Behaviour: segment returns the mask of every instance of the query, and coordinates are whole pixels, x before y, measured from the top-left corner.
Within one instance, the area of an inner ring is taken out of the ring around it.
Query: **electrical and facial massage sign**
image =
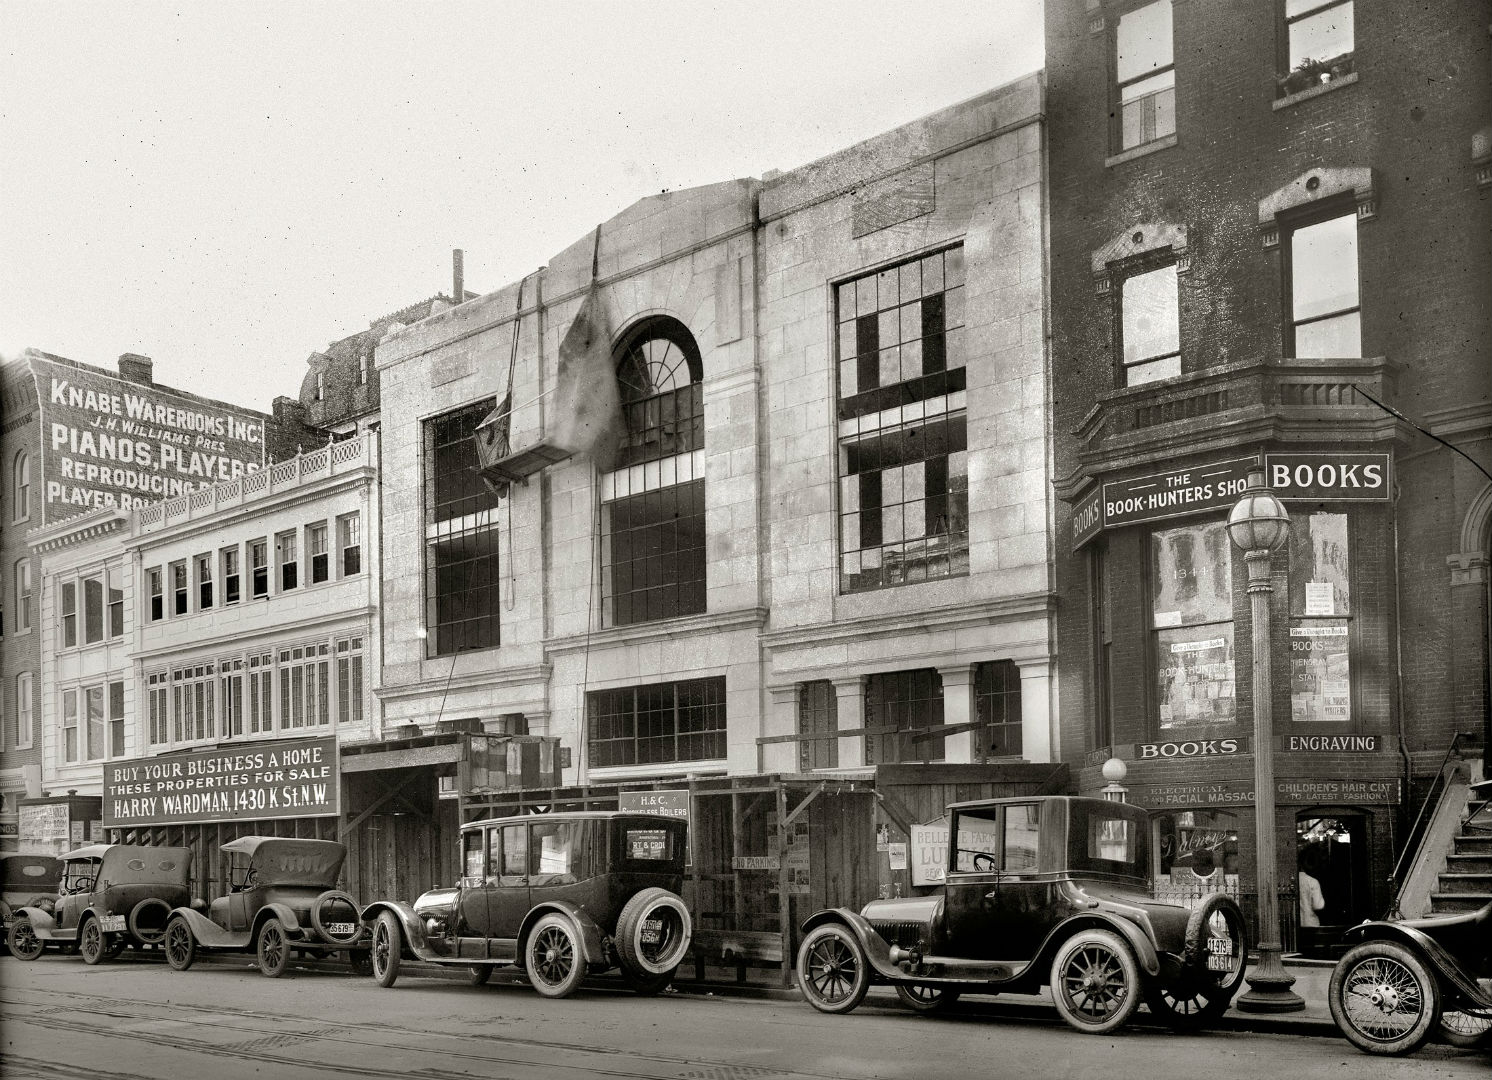
[[[266,461],[264,417],[258,413],[202,400],[167,388],[137,384],[100,371],[32,356],[29,360],[40,405],[44,520],[51,523],[90,510],[160,502],[260,468]]]

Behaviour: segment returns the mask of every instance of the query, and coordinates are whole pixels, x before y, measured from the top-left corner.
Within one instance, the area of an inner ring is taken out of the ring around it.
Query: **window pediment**
[[[1108,295],[1112,283],[1114,265],[1139,256],[1168,249],[1176,255],[1178,273],[1184,273],[1189,267],[1186,225],[1167,222],[1143,222],[1125,229],[1108,242],[1092,252],[1091,267],[1095,282],[1095,292],[1099,295]]]
[[[1275,247],[1278,243],[1278,216],[1350,192],[1356,202],[1358,221],[1369,220],[1376,215],[1376,198],[1371,167],[1320,167],[1309,170],[1259,201],[1259,224],[1264,247]]]

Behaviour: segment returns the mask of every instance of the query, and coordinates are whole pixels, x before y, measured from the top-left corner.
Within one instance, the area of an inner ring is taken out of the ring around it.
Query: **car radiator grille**
[[[908,948],[916,946],[924,935],[925,929],[919,922],[886,922],[876,921],[871,924],[878,934],[890,944]]]

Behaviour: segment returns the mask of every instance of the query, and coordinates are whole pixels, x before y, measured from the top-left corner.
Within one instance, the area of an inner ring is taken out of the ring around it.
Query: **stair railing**
[[[1389,886],[1393,893],[1393,903],[1384,919],[1391,920],[1402,918],[1401,903],[1406,882],[1400,878],[1406,864],[1417,851],[1423,840],[1427,824],[1433,815],[1432,809],[1437,812],[1449,789],[1448,767],[1462,739],[1474,739],[1474,734],[1457,732],[1453,736],[1433,780],[1425,796],[1388,881]]]

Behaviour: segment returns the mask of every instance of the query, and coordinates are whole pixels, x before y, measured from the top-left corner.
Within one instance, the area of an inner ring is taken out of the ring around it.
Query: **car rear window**
[[[1090,860],[1123,864],[1127,867],[1136,862],[1136,840],[1137,830],[1131,821],[1121,818],[1094,815],[1088,818],[1088,856]]]
[[[673,857],[672,833],[668,830],[661,828],[629,828],[625,830],[623,851],[626,858],[639,861],[670,861]]]

